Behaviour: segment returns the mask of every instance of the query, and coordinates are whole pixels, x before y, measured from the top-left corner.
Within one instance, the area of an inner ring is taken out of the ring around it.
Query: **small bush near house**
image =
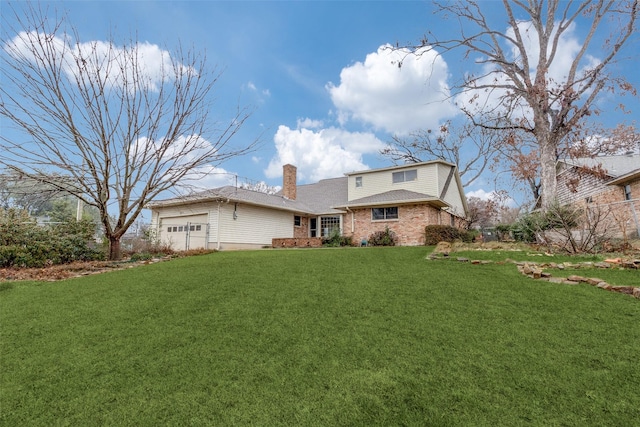
[[[368,245],[373,246],[395,246],[397,242],[397,237],[395,233],[386,226],[385,230],[376,232],[370,235],[368,241]]]
[[[500,224],[495,227],[495,230],[498,241],[502,241],[501,242],[513,239],[511,233],[512,226],[509,224]]]
[[[450,226],[442,225],[429,225],[425,227],[425,245],[429,246],[438,244],[440,242],[453,242],[457,240],[460,240],[466,243],[472,242],[474,238],[474,233],[473,233]]]
[[[104,259],[104,252],[91,246],[95,225],[87,220],[58,224],[51,226],[40,226],[24,211],[9,209],[0,211],[0,267],[41,267],[54,264],[63,264],[75,261],[81,261],[100,260]]]
[[[334,228],[331,233],[328,237],[323,238],[323,246],[332,247],[352,246],[352,236],[342,236],[340,233],[340,229]]]

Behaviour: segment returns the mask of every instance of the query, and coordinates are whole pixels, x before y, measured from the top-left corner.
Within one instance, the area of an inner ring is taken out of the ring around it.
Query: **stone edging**
[[[574,269],[602,269],[615,268],[636,269],[640,269],[640,260],[628,261],[623,261],[619,259],[616,259],[603,262],[586,262],[574,264],[570,263],[548,263],[520,262],[512,260],[506,260],[505,263],[509,262],[516,265],[519,272],[533,279],[545,281],[552,283],[571,285],[576,285],[582,283],[586,283],[605,290],[626,294],[634,297],[640,300],[640,287],[628,286],[613,286],[598,278],[591,278],[575,275],[571,275],[565,278],[559,277],[554,277],[545,269],[552,269],[563,270],[567,268]],[[468,258],[459,257],[455,259],[460,262],[468,262],[475,265],[484,265],[492,263],[492,261],[469,260]],[[427,257],[433,260],[440,259],[436,254],[432,254]],[[449,254],[443,254],[446,258]]]

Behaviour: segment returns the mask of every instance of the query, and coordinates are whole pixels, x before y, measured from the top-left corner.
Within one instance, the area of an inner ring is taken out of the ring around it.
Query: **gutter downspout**
[[[351,234],[353,234],[355,230],[355,213],[347,207],[346,208],[347,212],[350,212],[351,214]]]

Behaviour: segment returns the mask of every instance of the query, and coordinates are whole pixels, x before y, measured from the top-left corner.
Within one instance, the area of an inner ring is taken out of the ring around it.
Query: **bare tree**
[[[77,30],[63,18],[51,20],[39,6],[27,5],[25,14],[13,9],[14,22],[3,25],[1,70],[4,80],[0,90],[0,116],[12,125],[13,133],[3,131],[0,148],[0,165],[77,197],[100,211],[100,220],[110,244],[109,259],[121,258],[120,239],[137,218],[146,204],[163,192],[171,189],[185,179],[193,180],[227,159],[246,153],[253,148],[254,142],[235,148],[230,142],[251,114],[246,108],[236,108],[224,122],[213,123],[209,116],[214,88],[221,74],[216,68],[209,69],[204,55],[180,48],[171,53],[157,46],[131,38],[124,44],[118,44],[112,36],[106,41],[81,42]]]
[[[394,135],[392,143],[379,153],[395,162],[412,163],[436,159],[442,159],[457,165],[464,187],[470,185],[488,169],[495,164],[495,157],[502,142],[502,135],[495,131],[490,129],[468,125],[457,127],[450,123],[445,123],[436,131],[430,129],[417,131],[409,135],[409,139]]]
[[[431,35],[415,48],[423,53],[426,46],[443,53],[461,48],[481,66],[481,73],[466,75],[459,87],[461,96],[459,105],[473,123],[484,128],[529,133],[535,142],[540,168],[540,204],[543,209],[551,207],[556,195],[556,163],[560,146],[581,124],[586,117],[600,112],[596,101],[603,91],[634,92],[633,87],[622,78],[610,74],[616,61],[620,59],[622,48],[636,32],[639,4],[638,0],[586,0],[582,1],[540,0],[503,0],[502,4],[506,13],[508,28],[497,28],[489,18],[496,4],[466,0],[438,3],[437,8],[440,15],[458,21],[460,37],[443,40]],[[587,22],[588,27],[569,59],[562,47],[565,37],[574,36],[575,27]],[[605,40],[602,46],[595,46],[601,39]],[[567,68],[558,64],[567,62]],[[597,54],[589,54],[597,48]]]

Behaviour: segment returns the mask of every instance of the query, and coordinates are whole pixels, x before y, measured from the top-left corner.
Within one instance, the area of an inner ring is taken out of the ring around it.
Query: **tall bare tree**
[[[110,259],[121,258],[120,240],[147,204],[161,193],[178,185],[185,179],[193,180],[227,159],[246,153],[253,148],[254,142],[234,148],[230,141],[251,114],[247,109],[236,107],[224,121],[214,122],[210,118],[213,90],[221,74],[215,67],[209,68],[203,54],[180,48],[171,53],[155,45],[132,38],[119,45],[112,36],[106,41],[81,42],[78,32],[64,17],[52,20],[40,6],[28,5],[23,12],[13,9],[11,19],[4,19],[1,42],[3,83],[0,87],[0,115],[11,127],[12,133],[3,131],[0,141],[0,165],[77,197],[100,211],[100,220],[110,244]]]
[[[587,116],[601,112],[596,102],[603,91],[634,92],[633,88],[624,78],[611,74],[614,63],[621,59],[622,48],[636,34],[639,4],[639,0],[595,0],[573,1],[549,0],[502,0],[507,19],[507,28],[497,26],[493,19],[495,3],[464,0],[438,3],[437,10],[444,17],[457,21],[460,36],[450,39],[441,39],[431,34],[416,48],[423,52],[426,46],[445,54],[452,50],[463,49],[467,58],[472,57],[481,68],[479,73],[466,75],[460,85],[459,105],[473,123],[484,128],[528,133],[534,139],[540,168],[540,206],[545,209],[552,205],[556,195],[556,164],[559,148]],[[563,43],[569,36],[577,38],[576,28],[586,24],[588,28],[583,32],[580,41],[571,52],[563,51]]]
[[[442,159],[457,165],[464,188],[472,183],[494,164],[501,145],[503,136],[494,130],[473,126],[469,124],[457,127],[450,123],[445,123],[437,130],[420,130],[412,133],[407,137],[394,136],[392,142],[379,152],[384,156],[390,158],[393,162],[413,163],[436,159]]]

